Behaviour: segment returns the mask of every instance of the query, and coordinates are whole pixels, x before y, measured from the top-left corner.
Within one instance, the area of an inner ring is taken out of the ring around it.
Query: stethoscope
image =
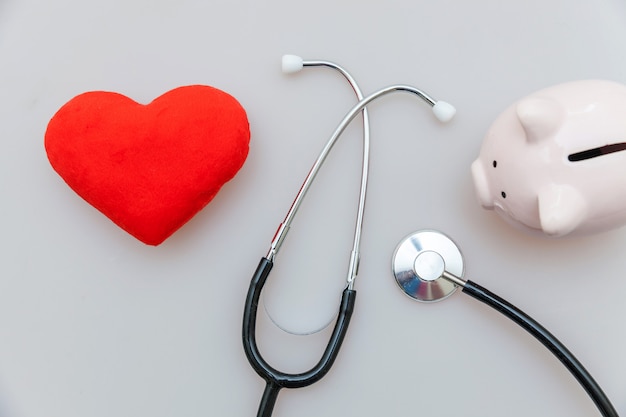
[[[370,139],[369,118],[366,107],[371,102],[390,93],[405,92],[415,95],[431,106],[434,114],[440,121],[446,122],[452,119],[455,113],[454,107],[444,101],[437,101],[419,89],[406,85],[394,85],[383,88],[365,97],[352,76],[341,66],[329,61],[305,61],[294,55],[283,56],[283,71],[287,73],[297,72],[304,67],[326,67],[336,70],[348,81],[359,101],[343,118],[322,150],[306,178],[288,212],[271,242],[269,252],[261,260],[251,280],[244,308],[242,335],[244,350],[249,362],[258,375],[265,380],[266,384],[256,417],[271,417],[279,391],[283,388],[302,388],[317,382],[327,374],[336,359],[348,328],[355,304],[356,294],[354,283],[358,273],[359,253],[369,166],[369,143]],[[274,261],[302,201],[330,151],[343,132],[358,114],[362,114],[363,128],[363,156],[360,191],[353,245],[345,288],[343,292],[339,310],[331,336],[319,362],[308,371],[294,374],[282,372],[274,368],[264,360],[256,344],[256,320],[261,292],[272,269]],[[463,292],[495,309],[522,327],[553,353],[578,381],[594,402],[602,415],[606,417],[618,417],[617,413],[610,401],[596,381],[570,351],[551,333],[531,317],[507,301],[472,281],[463,279],[464,271],[463,257],[456,243],[443,233],[433,230],[424,230],[409,235],[400,242],[393,255],[392,269],[396,282],[406,295],[420,302],[433,302],[447,298],[460,287]]]

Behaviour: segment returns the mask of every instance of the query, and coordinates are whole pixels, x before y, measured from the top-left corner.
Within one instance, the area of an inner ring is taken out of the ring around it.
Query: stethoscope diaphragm
[[[441,232],[430,230],[416,232],[404,238],[397,247],[393,255],[392,268],[396,282],[405,294],[418,301],[425,302],[433,302],[442,300],[453,294],[457,288],[455,284],[442,276],[445,271],[457,277],[462,278],[464,273],[464,266],[462,254],[455,243],[447,236]]]

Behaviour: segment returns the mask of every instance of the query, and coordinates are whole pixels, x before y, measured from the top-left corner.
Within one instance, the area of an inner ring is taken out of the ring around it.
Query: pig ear
[[[563,107],[556,101],[550,98],[534,97],[522,99],[517,105],[516,109],[517,115],[527,135],[527,139],[531,142],[537,142],[551,137],[562,125],[565,113]]]
[[[538,204],[541,227],[544,233],[551,236],[559,237],[568,234],[577,228],[580,223],[584,220],[587,212],[587,205],[579,191],[568,185],[560,185],[550,184],[540,189],[538,195]]]
[[[493,199],[492,199],[486,174],[482,163],[479,158],[472,163],[471,167],[471,171],[476,195],[480,203],[484,208],[489,209],[493,209]]]

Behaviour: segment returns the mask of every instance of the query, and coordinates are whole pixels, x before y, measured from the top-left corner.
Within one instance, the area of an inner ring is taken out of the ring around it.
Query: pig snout
[[[484,165],[479,158],[473,162],[471,166],[471,170],[474,186],[476,196],[481,205],[486,209],[494,209],[494,204],[486,174],[484,169]]]

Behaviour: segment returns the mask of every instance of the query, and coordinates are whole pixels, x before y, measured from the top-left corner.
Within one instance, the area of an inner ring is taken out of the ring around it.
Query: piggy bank
[[[561,84],[538,91],[516,102],[498,116],[487,132],[478,157],[471,166],[476,195],[484,208],[494,210],[509,222],[525,229],[556,237],[572,234],[587,234],[603,231],[623,225],[626,221],[626,86],[610,81],[588,80]]]

